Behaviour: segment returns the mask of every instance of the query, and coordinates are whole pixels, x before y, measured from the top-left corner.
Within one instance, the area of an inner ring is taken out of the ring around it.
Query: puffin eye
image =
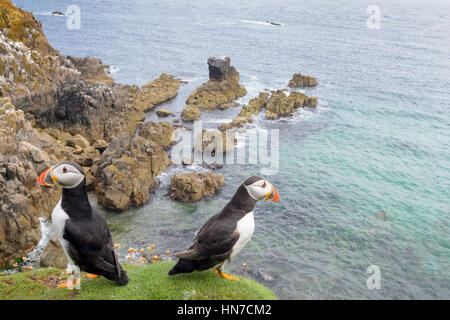
[[[260,187],[265,188],[266,186],[266,182],[264,181],[263,185]]]
[[[67,171],[68,171],[66,167],[63,167],[63,171],[62,169],[63,173],[67,173]]]

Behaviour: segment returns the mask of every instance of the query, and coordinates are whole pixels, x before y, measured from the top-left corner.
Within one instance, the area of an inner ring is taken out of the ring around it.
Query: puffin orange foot
[[[97,278],[101,277],[99,276],[101,275],[91,274],[88,273],[86,276],[86,278],[92,279]]]
[[[218,273],[220,276],[224,278],[230,280],[239,281],[241,280],[236,277],[232,275],[226,273],[216,269],[215,268],[214,272]]]
[[[76,282],[74,278],[72,281],[68,280],[62,283],[59,283],[57,287],[60,288],[73,288],[77,282]],[[81,281],[78,281],[78,285],[80,282]]]

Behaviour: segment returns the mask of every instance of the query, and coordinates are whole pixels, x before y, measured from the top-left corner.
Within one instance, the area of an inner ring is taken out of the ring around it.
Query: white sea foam
[[[265,21],[253,20],[239,20],[240,23],[246,23],[262,25],[273,26],[282,26],[283,24],[276,22]]]
[[[51,221],[45,219],[45,218],[41,217],[40,219],[39,217],[40,222],[41,230],[42,235],[40,240],[36,246],[27,256],[27,262],[32,265],[39,266],[40,259],[41,255],[42,254],[50,239],[55,236],[53,228]]]

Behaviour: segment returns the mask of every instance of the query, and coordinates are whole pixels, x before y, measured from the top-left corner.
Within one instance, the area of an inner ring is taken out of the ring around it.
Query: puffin
[[[122,286],[129,282],[127,275],[119,263],[108,225],[103,215],[90,204],[86,188],[86,178],[80,165],[76,162],[68,161],[56,164],[43,172],[37,180],[36,184],[47,187],[58,186],[62,187],[62,196],[53,210],[51,218],[55,232],[69,261],[68,270],[75,276],[76,284],[80,285],[81,271],[88,272],[87,278],[97,278],[101,276],[113,281]],[[61,284],[60,287],[70,286],[70,284]]]
[[[241,184],[232,198],[220,212],[206,221],[196,235],[193,243],[187,251],[175,253],[174,256],[179,259],[176,264],[168,273],[169,276],[196,271],[202,271],[212,269],[221,276],[226,279],[239,281],[239,279],[223,271],[224,264],[231,261],[245,246],[250,240],[253,234],[255,228],[253,211],[257,201],[262,200],[272,202],[280,201],[278,193],[274,186],[266,180],[257,176],[252,176]]]

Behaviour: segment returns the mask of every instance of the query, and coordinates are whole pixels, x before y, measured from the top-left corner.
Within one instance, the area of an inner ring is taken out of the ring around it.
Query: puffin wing
[[[187,251],[175,253],[174,256],[181,259],[190,260],[198,260],[223,257],[224,259],[227,258],[234,245],[238,240],[240,235],[239,232],[235,231],[237,223],[218,214],[210,218],[202,227],[195,238],[192,246]]]
[[[70,249],[71,255],[75,256],[74,262],[83,266],[92,267],[109,272],[117,272],[119,276],[121,272],[109,229],[105,219],[101,214],[93,210],[93,214],[91,219],[83,220],[74,220],[70,219],[66,221],[64,232],[64,237],[70,244]]]
[[[190,260],[200,260],[208,258],[222,258],[220,257],[226,258],[230,251],[238,240],[240,235],[239,232],[233,232],[229,237],[223,238],[218,238],[217,241],[211,241],[211,239],[207,239],[210,241],[203,242],[198,239],[195,241],[191,249],[183,252],[175,253],[174,256],[181,259]]]

